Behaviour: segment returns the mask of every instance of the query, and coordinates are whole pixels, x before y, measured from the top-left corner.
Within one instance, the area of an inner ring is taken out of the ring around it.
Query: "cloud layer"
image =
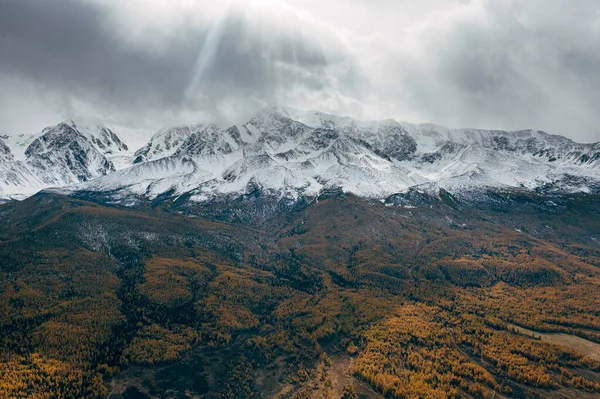
[[[331,0],[327,5],[311,0],[278,0],[211,2],[204,0],[133,0],[126,2],[94,0],[19,1],[0,0],[0,131],[32,132],[71,116],[93,117],[128,133],[132,141],[139,141],[164,125],[210,121],[238,123],[269,102],[363,117],[435,122],[452,126],[508,129],[535,128],[563,134],[580,141],[600,141],[600,72],[600,7],[595,0],[527,0],[424,1],[418,6],[408,1]]]

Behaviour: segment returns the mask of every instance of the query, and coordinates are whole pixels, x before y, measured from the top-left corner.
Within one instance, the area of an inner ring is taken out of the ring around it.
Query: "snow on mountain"
[[[584,192],[600,190],[600,144],[578,144],[567,138],[538,131],[491,131],[472,129],[451,129],[431,124],[414,124],[392,120],[364,121],[317,112],[278,107],[267,107],[246,123],[225,128],[215,125],[190,125],[160,130],[135,155],[132,166],[116,171],[108,156],[126,151],[111,131],[84,129],[73,123],[61,124],[46,131],[28,147],[26,163],[43,184],[58,186],[68,185],[67,192],[84,190],[105,193],[117,202],[143,198],[152,199],[184,195],[194,201],[208,201],[224,195],[239,195],[260,189],[264,192],[284,197],[315,196],[324,190],[339,189],[364,197],[381,199],[410,189],[433,190],[443,189],[455,193],[487,188],[521,188],[549,192]],[[50,178],[39,171],[52,171]]]
[[[192,125],[190,126],[181,126],[163,129],[159,131],[149,140],[147,144],[135,152],[133,163],[137,164],[142,162],[155,160],[173,155],[190,135],[195,132],[203,130],[203,125]]]
[[[376,121],[363,121],[312,111],[305,112],[287,108],[269,107],[260,112],[245,124],[224,128],[215,125],[180,127],[160,131],[137,154],[141,157],[136,166],[77,186],[71,189],[111,192],[113,196],[125,198],[132,195],[153,199],[167,192],[174,196],[188,193],[193,201],[206,201],[222,195],[245,193],[257,187],[267,192],[286,197],[315,196],[324,189],[337,188],[365,197],[381,198],[416,187],[454,191],[471,190],[483,187],[520,187],[535,189],[558,183],[566,191],[589,191],[586,182],[600,181],[600,144],[577,144],[566,138],[535,131],[504,132],[469,129],[450,129],[430,124],[400,123],[392,120]],[[568,176],[580,176],[579,181]]]
[[[77,120],[70,120],[67,124],[90,141],[97,151],[106,157],[113,165],[116,170],[122,169],[131,166],[134,154],[130,152],[128,146],[110,129],[104,126],[99,126]]]
[[[311,127],[325,127],[360,137],[374,147],[398,161],[418,175],[425,179],[426,184],[451,191],[466,190],[482,186],[501,187],[522,187],[533,189],[562,180],[565,191],[587,191],[581,183],[570,186],[564,176],[580,176],[587,181],[599,180],[600,176],[600,143],[590,144],[579,144],[565,137],[529,130],[508,132],[473,129],[451,129],[431,124],[415,124],[391,121],[357,121],[351,118],[340,117],[315,111],[305,112],[287,109],[287,113]],[[402,132],[386,143],[390,130]],[[394,151],[404,148],[399,157]],[[416,146],[412,147],[411,138]]]
[[[70,121],[46,128],[38,135],[0,135],[0,198],[23,198],[33,194],[42,189],[54,186],[63,186],[93,179],[115,171],[115,167],[111,159],[128,158],[127,147],[114,132],[107,128],[99,126],[90,127]]]
[[[12,162],[0,162],[0,202],[12,199],[24,199],[47,187],[36,175],[32,173],[30,169],[21,161],[16,161]]]
[[[31,166],[35,174],[48,186],[60,186],[88,180],[114,171],[114,166],[98,149],[97,144],[92,142],[85,134],[81,134],[75,127],[66,123],[62,123],[44,130],[42,136],[33,141],[26,150],[27,164]]]
[[[14,160],[19,161],[23,161],[26,159],[25,152],[30,143],[38,137],[38,135],[23,134],[13,135],[3,134],[5,135],[0,135],[0,139],[3,143],[9,150],[12,154]],[[2,151],[0,149],[0,154]],[[0,162],[2,162],[1,158]]]
[[[128,151],[127,145],[110,129],[108,127],[89,125],[79,121],[71,120],[59,125],[67,125],[81,135],[88,139],[96,149],[96,150],[104,155],[111,155]],[[51,127],[44,129],[43,133],[52,130],[57,127]]]
[[[11,150],[6,143],[5,143],[3,139],[6,136],[0,136],[0,162],[5,162],[14,161],[14,155],[13,155]]]
[[[0,202],[7,199],[18,199],[25,198],[46,187],[32,172],[24,163],[25,157],[25,150],[29,144],[35,137],[21,134],[12,136],[6,135],[0,135]]]

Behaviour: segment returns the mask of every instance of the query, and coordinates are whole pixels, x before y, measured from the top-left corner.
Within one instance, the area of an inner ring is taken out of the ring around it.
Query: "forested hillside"
[[[557,201],[551,210],[534,198],[504,196],[495,210],[467,206],[453,200],[412,206],[368,201],[337,193],[263,220],[185,215],[173,203],[136,210],[114,207],[42,192],[24,201],[0,206],[0,398],[363,398],[591,398],[600,396],[600,352],[578,350],[550,344],[518,332],[515,326],[546,333],[562,333],[600,344],[600,221],[596,197],[581,195]]]

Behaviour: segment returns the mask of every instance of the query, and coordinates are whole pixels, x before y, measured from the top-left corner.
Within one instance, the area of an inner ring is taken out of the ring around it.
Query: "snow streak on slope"
[[[63,186],[93,179],[115,171],[115,166],[112,160],[130,165],[127,146],[108,128],[98,126],[92,127],[76,124],[73,120],[44,129],[39,136],[17,135],[12,136],[6,135],[0,136],[0,198],[9,199],[17,199],[27,197],[46,187]]]
[[[315,196],[325,189],[340,189],[363,197],[383,199],[390,195],[411,189],[458,192],[466,192],[489,188],[521,188],[547,192],[587,192],[600,190],[600,144],[580,144],[563,137],[532,130],[511,132],[468,129],[451,129],[431,124],[413,124],[391,120],[363,121],[316,112],[268,106],[245,124],[226,128],[215,125],[182,126],[161,130],[143,147],[136,152],[132,163],[123,162],[124,169],[118,170],[110,160],[127,153],[124,145],[110,130],[103,128],[84,128],[73,122],[48,128],[26,148],[24,164],[16,164],[0,142],[0,178],[4,179],[2,188],[12,183],[11,187],[68,186],[64,192],[87,191],[104,193],[117,202],[129,203],[133,200],[185,196],[195,201],[209,201],[222,196],[239,195],[260,190],[269,194],[293,199],[302,196]]]
[[[195,132],[203,130],[203,125],[192,125],[190,126],[181,126],[163,129],[159,131],[151,138],[147,144],[135,152],[135,156],[133,162],[137,164],[142,162],[155,160],[173,155],[190,135]]]
[[[293,198],[318,195],[323,189],[338,188],[368,198],[381,198],[416,187],[425,190],[445,189],[451,192],[475,190],[488,187],[519,187],[531,189],[550,188],[564,192],[589,191],[600,182],[600,144],[577,144],[566,138],[536,131],[507,132],[466,129],[450,129],[430,124],[400,123],[392,120],[378,121],[362,121],[311,111],[306,112],[285,108],[269,107],[260,112],[246,124],[224,128],[215,125],[180,127],[159,132],[138,154],[155,160],[145,161],[141,158],[136,166],[72,188],[76,190],[111,192],[116,200],[134,195],[153,199],[167,192],[174,196],[188,194],[193,201],[208,201],[223,195],[243,194],[258,188],[268,193]]]
[[[96,150],[107,158],[116,170],[122,169],[131,166],[134,154],[130,152],[128,146],[110,129],[106,127],[93,125],[80,121],[75,121],[71,120],[67,124],[90,141]]]
[[[431,124],[421,124],[399,123],[394,121],[366,122],[326,114],[314,111],[304,112],[290,110],[289,113],[309,126],[317,127],[322,126],[360,136],[373,146],[399,160],[393,153],[394,144],[399,142],[397,138],[386,146],[385,142],[389,129],[400,129],[413,139],[417,150],[399,163],[426,180],[426,186],[444,188],[450,191],[470,190],[479,187],[522,187],[534,189],[558,183],[561,191],[590,191],[586,182],[596,185],[600,176],[600,143],[590,144],[578,144],[567,138],[538,131],[527,130],[510,132],[469,129],[451,129]]]

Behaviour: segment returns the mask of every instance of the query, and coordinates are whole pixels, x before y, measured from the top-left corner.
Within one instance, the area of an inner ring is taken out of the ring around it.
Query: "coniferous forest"
[[[551,213],[533,199],[513,199],[512,206],[498,210],[442,204],[413,207],[389,206],[340,193],[286,212],[248,222],[234,218],[192,217],[163,204],[135,210],[43,193],[24,201],[0,205],[0,398],[328,398],[591,398],[600,396],[600,248],[594,241],[600,230],[596,197],[574,196],[566,207]]]

